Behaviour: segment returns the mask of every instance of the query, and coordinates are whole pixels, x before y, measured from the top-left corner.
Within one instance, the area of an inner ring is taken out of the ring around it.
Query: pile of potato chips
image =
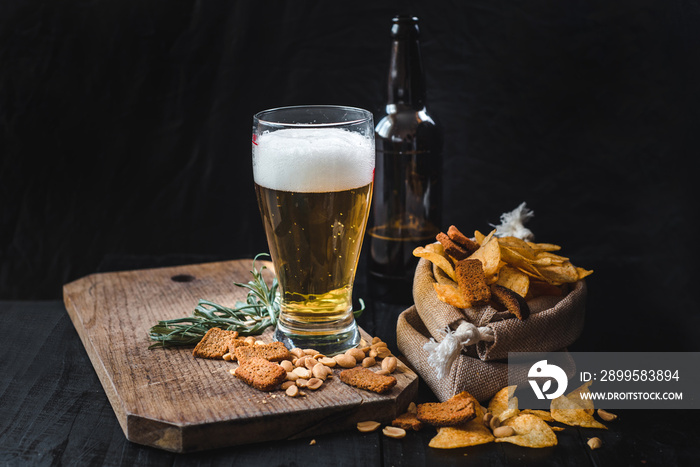
[[[508,288],[527,300],[543,295],[562,295],[562,285],[576,282],[594,272],[574,266],[568,258],[552,253],[561,250],[560,246],[547,243],[534,243],[510,236],[502,237],[495,236],[496,230],[492,230],[487,236],[476,230],[473,237],[480,247],[467,259],[479,259],[482,264],[487,285],[495,284]],[[444,274],[436,275],[437,282],[433,284],[439,300],[459,308],[467,308],[470,304],[464,300],[463,295],[458,287],[455,269],[456,259],[447,254],[442,244],[434,243],[414,249],[413,254],[418,257],[424,258],[436,265]]]
[[[582,393],[589,392],[590,381],[582,386],[566,395],[561,396],[551,401],[550,410],[519,410],[517,397],[514,397],[515,386],[505,387],[493,397],[486,408],[480,406],[476,407],[477,417],[466,423],[455,426],[438,428],[438,433],[429,443],[430,447],[442,449],[460,448],[493,442],[505,442],[532,448],[543,448],[557,445],[556,431],[564,431],[565,427],[549,424],[556,422],[566,425],[593,428],[608,429],[605,425],[594,418],[593,402],[589,399],[582,397]],[[514,432],[513,436],[497,437],[486,422],[485,414],[489,414],[488,418],[498,418],[497,426],[505,426],[512,427]]]

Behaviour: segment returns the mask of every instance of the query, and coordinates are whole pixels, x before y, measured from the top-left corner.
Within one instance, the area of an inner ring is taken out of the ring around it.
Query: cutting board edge
[[[81,319],[75,308],[72,297],[69,290],[67,294],[66,286],[64,286],[64,305],[78,335],[106,394],[107,398],[124,433],[127,434],[127,412],[122,399],[119,395],[116,387],[102,361],[99,357],[94,347],[87,334]],[[90,275],[66,285],[76,284],[91,280],[93,275]]]
[[[264,431],[270,420],[264,416],[245,419],[220,420],[198,424],[182,424],[154,419],[134,414],[127,414],[127,428],[124,432],[127,439],[131,442],[177,453],[199,452],[209,450],[264,442],[296,439],[306,437],[308,432],[312,432],[314,427],[327,427],[322,431],[317,431],[316,434],[337,432],[350,428],[350,424],[329,424],[327,420],[345,419],[354,411],[357,406],[337,408],[329,407],[312,413],[313,417],[308,419],[310,412],[305,412],[306,422],[299,426],[299,420],[293,420],[297,423],[283,423],[285,418],[298,419],[298,414],[293,412],[275,416],[278,426],[288,427],[276,431],[277,435],[273,437],[258,438],[257,432]]]

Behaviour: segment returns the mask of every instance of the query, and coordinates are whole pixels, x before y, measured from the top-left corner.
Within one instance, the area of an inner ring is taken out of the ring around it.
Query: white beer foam
[[[300,192],[325,192],[346,190],[364,186],[372,182],[375,163],[375,151],[371,140],[359,134],[336,128],[313,128],[303,129],[292,128],[265,133],[258,138],[254,146],[253,169],[255,182],[270,189]]]

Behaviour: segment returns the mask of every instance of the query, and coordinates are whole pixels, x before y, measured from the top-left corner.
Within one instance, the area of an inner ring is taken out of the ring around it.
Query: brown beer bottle
[[[372,276],[402,283],[409,291],[417,262],[412,253],[414,248],[434,241],[441,224],[442,135],[440,129],[426,109],[426,89],[424,71],[420,54],[418,18],[410,16],[398,16],[393,19],[391,31],[392,45],[388,81],[388,98],[384,115],[378,116],[375,130],[376,152],[376,163],[372,211],[368,233],[370,246],[369,271]]]

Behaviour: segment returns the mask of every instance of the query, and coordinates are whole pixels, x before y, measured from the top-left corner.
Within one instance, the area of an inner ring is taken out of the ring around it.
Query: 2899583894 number
[[[679,370],[656,370],[641,369],[627,370],[602,370],[601,373],[600,381],[610,382],[619,381],[647,381],[651,382],[658,381],[679,381]]]

